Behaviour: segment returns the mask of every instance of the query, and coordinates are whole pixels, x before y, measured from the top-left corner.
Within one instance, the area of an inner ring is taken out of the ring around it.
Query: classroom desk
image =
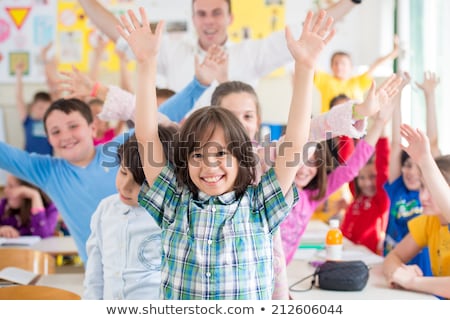
[[[36,285],[48,286],[67,290],[75,293],[82,296],[83,292],[84,273],[64,273],[58,274],[42,275],[36,283]]]
[[[69,236],[63,237],[51,237],[43,239],[30,247],[33,249],[45,252],[50,254],[54,256],[60,255],[71,256],[78,255],[78,251],[73,238]]]
[[[348,292],[323,290],[315,287],[308,291],[302,292],[289,292],[294,300],[306,300],[327,299],[334,300],[391,300],[395,299],[416,300],[436,300],[437,298],[431,295],[409,291],[390,288],[385,280],[382,270],[382,262],[383,258],[371,252],[370,250],[363,246],[353,244],[350,240],[345,239],[344,243],[343,256],[343,260],[362,260],[370,267],[368,283],[365,288],[361,291]],[[309,275],[314,273],[315,268],[310,265],[308,261],[319,260],[325,260],[325,255],[324,250],[298,249],[293,261],[287,266],[288,282],[289,286]],[[328,226],[323,222],[312,220],[308,225],[302,240],[316,241],[321,238],[324,239]],[[295,287],[303,290],[309,288],[312,278],[309,278]]]

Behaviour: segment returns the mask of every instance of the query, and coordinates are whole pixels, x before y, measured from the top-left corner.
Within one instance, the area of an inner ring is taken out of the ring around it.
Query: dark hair
[[[232,12],[231,0],[224,0],[228,5],[229,9],[228,11],[230,15]],[[196,0],[192,0],[192,8],[194,4]]]
[[[332,65],[333,63],[335,58],[339,56],[344,56],[351,60],[351,57],[349,53],[342,51],[336,51],[338,52],[334,52],[332,56],[330,61],[331,63]]]
[[[170,89],[166,88],[156,88],[156,95],[159,99],[159,97],[164,98],[169,98],[176,94],[176,92]]]
[[[245,190],[256,178],[257,157],[253,151],[253,147],[245,129],[235,115],[227,109],[210,107],[204,107],[195,111],[186,119],[179,132],[175,140],[175,148],[176,152],[174,157],[175,171],[179,183],[183,186],[187,186],[194,195],[198,195],[198,189],[192,181],[189,175],[188,164],[189,157],[194,150],[202,146],[202,142],[208,141],[218,127],[223,129],[227,150],[237,159],[239,166],[237,178],[235,182],[234,189],[238,197],[242,196]]]
[[[339,101],[345,100],[347,101],[351,99],[345,94],[340,94],[331,99],[329,106],[331,110],[335,105],[342,103]]]
[[[442,155],[444,156],[439,156],[435,158],[435,161],[440,171],[447,183],[448,184],[450,185],[450,155]]]
[[[66,113],[64,114],[69,114],[73,112],[79,112],[86,120],[88,124],[93,124],[93,116],[90,107],[86,103],[81,100],[74,98],[70,99],[66,99],[62,98],[57,100],[52,103],[45,113],[43,120],[46,133],[47,131],[46,121],[49,116],[52,112],[57,110]]]
[[[133,176],[134,181],[139,185],[142,185],[145,180],[145,175],[143,169],[142,163],[140,159],[137,140],[135,134],[134,134],[118,148],[117,153],[120,164],[130,170]],[[163,146],[164,153],[169,162],[172,160],[171,154],[172,144],[174,136],[177,130],[174,126],[168,126],[158,125],[158,131],[159,137]]]
[[[332,161],[332,157],[329,149],[327,145],[326,141],[322,141],[316,144],[316,148],[313,155],[314,160],[305,162],[305,165],[317,167],[317,173],[314,177],[303,189],[314,190],[319,190],[310,198],[313,200],[320,200],[324,198],[326,194],[327,186],[327,176],[334,168]]]
[[[100,99],[96,98],[92,98],[94,99],[89,100],[87,104],[91,107],[94,105],[103,105],[104,103],[104,101]]]
[[[51,102],[51,97],[49,93],[44,91],[39,91],[34,94],[34,95],[32,103],[34,103],[38,101]]]
[[[20,208],[12,209],[14,208],[8,208],[5,212],[4,218],[8,217],[17,216],[19,217],[20,225],[21,226],[29,227],[31,222],[31,216],[32,200],[28,198],[24,199]],[[15,177],[19,183],[19,185],[29,187],[38,191],[40,195],[43,202],[44,207],[47,208],[52,202],[50,198],[41,190],[35,186],[25,181]]]
[[[402,150],[401,153],[401,158],[400,156],[401,162],[401,166],[404,166],[406,161],[410,158],[409,154],[406,151]]]

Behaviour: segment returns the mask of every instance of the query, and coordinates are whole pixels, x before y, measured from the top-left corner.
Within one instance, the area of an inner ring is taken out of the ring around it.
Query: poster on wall
[[[3,58],[0,64],[0,83],[10,83],[15,81],[15,72],[17,64],[21,64],[25,65],[24,76],[24,82],[44,82],[43,62],[40,56],[40,50],[55,38],[56,24],[55,16],[57,0],[2,0],[0,3],[0,54]]]

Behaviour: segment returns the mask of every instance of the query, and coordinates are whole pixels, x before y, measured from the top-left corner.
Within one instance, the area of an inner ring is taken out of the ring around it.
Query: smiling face
[[[201,48],[207,50],[212,44],[223,45],[227,39],[227,28],[232,22],[233,18],[230,13],[230,9],[226,0],[195,0],[193,3],[193,23],[196,30]]]
[[[117,173],[116,178],[116,188],[120,196],[120,199],[124,204],[135,207],[138,206],[138,195],[140,191],[140,185],[135,182],[132,172],[127,168],[121,165]]]
[[[408,190],[414,190],[418,191],[420,189],[421,181],[421,175],[419,167],[413,162],[411,158],[408,158],[403,164],[401,168],[402,176],[404,183]]]
[[[242,124],[246,130],[248,135],[251,140],[255,140],[260,124],[260,118],[257,109],[257,105],[254,96],[249,93],[245,92],[240,92],[238,93],[232,93],[227,95],[222,98],[220,103],[220,107],[224,108],[232,112],[238,119]]]
[[[222,128],[217,127],[207,141],[201,143],[200,147],[196,149],[189,155],[188,164],[189,175],[191,180],[199,190],[211,196],[217,196],[232,191],[234,188],[239,169],[238,168],[238,160],[227,148],[227,142]]]
[[[373,197],[376,193],[376,169],[374,163],[371,163],[366,165],[360,170],[356,180],[357,182],[358,187],[363,195],[369,197]]]
[[[87,120],[77,111],[73,111],[67,114],[59,110],[54,110],[48,114],[45,124],[48,136],[48,139],[54,150],[55,154],[75,165],[82,166],[86,166],[93,158],[95,154],[95,149],[93,143],[93,139],[95,132],[93,124],[88,124]]]

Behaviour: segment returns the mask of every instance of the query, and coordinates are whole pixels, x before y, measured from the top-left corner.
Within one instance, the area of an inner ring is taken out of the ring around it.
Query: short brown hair
[[[230,15],[232,12],[231,0],[224,0],[228,5],[229,9],[228,11]],[[196,0],[192,0],[192,8],[194,4]]]
[[[330,63],[333,64],[334,60],[337,56],[343,56],[347,57],[351,62],[351,57],[349,53],[342,51],[338,51],[334,53],[333,54],[331,58]]]
[[[62,112],[66,114],[69,114],[73,112],[79,112],[82,116],[86,120],[88,124],[93,124],[93,117],[92,112],[89,106],[83,101],[79,99],[74,98],[70,99],[66,99],[62,98],[57,100],[53,102],[47,110],[44,115],[43,122],[44,122],[45,132],[47,133],[46,121],[49,115],[53,112],[57,110]]]
[[[118,148],[117,153],[120,164],[130,170],[134,180],[138,185],[142,185],[145,180],[145,176],[139,154],[138,146],[138,142],[136,138],[135,134],[134,134]],[[164,153],[169,162],[171,160],[171,151],[173,139],[177,129],[173,126],[164,126],[160,124],[158,127],[158,132],[160,140],[163,146]]]
[[[189,157],[192,152],[201,146],[202,141],[207,141],[212,135],[216,128],[223,128],[227,150],[238,160],[239,166],[237,178],[234,189],[238,197],[242,195],[247,187],[256,179],[256,172],[257,158],[253,150],[252,144],[243,126],[233,113],[228,110],[223,108],[203,107],[192,113],[186,120],[182,126],[175,140],[175,153],[174,157],[175,171],[177,179],[180,184],[188,187],[190,191],[196,195],[198,194],[198,189],[192,181],[189,175],[188,164]]]

